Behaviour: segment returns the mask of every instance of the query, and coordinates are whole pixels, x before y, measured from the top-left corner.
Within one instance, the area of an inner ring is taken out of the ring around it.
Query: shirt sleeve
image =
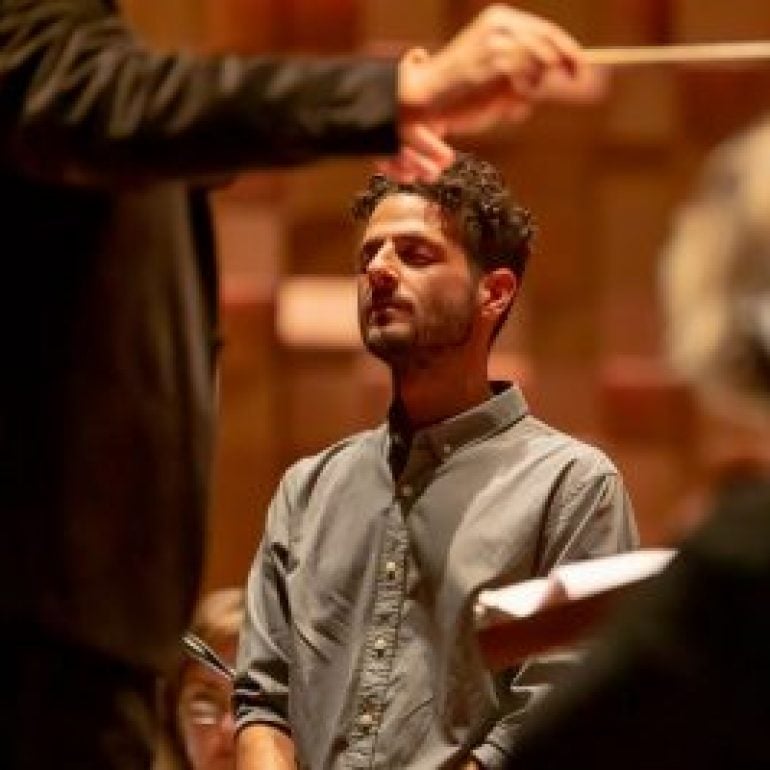
[[[292,656],[291,627],[286,587],[286,576],[288,553],[288,523],[293,507],[286,493],[285,478],[269,507],[264,536],[258,549],[247,581],[245,617],[239,640],[234,693],[234,704],[237,730],[252,724],[269,724],[290,734],[288,716],[288,693],[289,669]]]
[[[397,149],[395,60],[362,59],[279,59],[274,57],[200,56],[155,53],[144,47],[113,10],[99,0],[6,0],[0,4],[0,162],[54,182],[93,184],[163,178],[196,180],[229,174],[244,168],[285,165],[330,155],[387,154]]]
[[[600,557],[631,550],[638,547],[639,541],[632,505],[621,476],[615,470],[593,474],[582,469],[585,463],[576,463],[565,484],[557,494],[546,519],[543,541],[538,567],[538,574],[546,574],[559,564]]]
[[[546,575],[556,564],[607,555],[633,549],[638,546],[638,535],[630,501],[621,478],[615,471],[597,473],[584,471],[584,465],[578,461],[555,496],[545,524],[544,546],[539,572]],[[497,687],[503,716],[495,723],[482,744],[474,749],[473,754],[483,767],[492,770],[504,767],[530,710],[560,681],[573,671],[581,656],[575,651],[541,656],[528,660],[516,673],[504,672],[497,677]]]

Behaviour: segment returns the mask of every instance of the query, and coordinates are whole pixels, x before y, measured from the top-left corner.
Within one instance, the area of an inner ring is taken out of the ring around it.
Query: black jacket
[[[107,0],[0,0],[0,198],[2,202],[0,331],[4,357],[0,386],[0,615],[4,623],[31,623],[139,666],[162,667],[174,656],[198,589],[214,415],[212,371],[217,299],[216,268],[206,199],[195,185],[242,168],[289,164],[328,154],[386,153],[396,149],[394,62],[292,61],[224,57],[205,59],[151,54],[134,39]]]

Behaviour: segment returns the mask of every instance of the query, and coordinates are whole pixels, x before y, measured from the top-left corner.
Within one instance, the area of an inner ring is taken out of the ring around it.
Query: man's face
[[[473,339],[477,312],[477,282],[462,247],[447,231],[439,206],[415,194],[397,193],[385,197],[374,210],[365,228],[358,253],[358,293],[359,323],[363,341],[370,352],[392,366],[418,364],[439,353],[466,346]]]

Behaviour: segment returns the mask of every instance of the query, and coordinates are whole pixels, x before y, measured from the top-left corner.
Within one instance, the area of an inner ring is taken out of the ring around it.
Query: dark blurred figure
[[[161,753],[155,770],[235,770],[235,727],[231,703],[234,687],[222,674],[189,657],[185,657],[167,678],[164,690],[164,749]],[[244,615],[244,593],[239,587],[211,592],[202,599],[196,610],[189,631],[208,645],[228,666],[234,666],[238,636]]]
[[[554,692],[524,730],[509,767],[516,770],[543,770],[563,767],[661,770],[770,768],[770,475],[758,465],[744,463],[744,471],[720,482],[709,518],[685,544],[671,566],[646,586],[611,625],[573,682]],[[733,418],[766,425],[770,410],[770,122],[765,122],[718,150],[710,161],[700,191],[682,211],[666,256],[663,272],[672,359],[714,407],[728,411]]]
[[[414,51],[397,61],[316,61],[156,55],[145,49],[125,27],[112,0],[0,0],[0,188],[4,274],[0,318],[6,364],[0,384],[0,510],[4,527],[0,557],[0,621],[14,632],[5,642],[11,682],[3,690],[0,766],[11,769],[147,767],[151,760],[154,679],[172,663],[198,591],[214,414],[213,373],[217,334],[216,266],[203,184],[248,167],[284,165],[332,154],[391,153],[402,147],[393,169],[408,178],[434,175],[453,158],[450,150],[425,124],[453,132],[521,116],[551,72],[582,73],[577,45],[556,26],[511,9],[488,9],[437,55]]]

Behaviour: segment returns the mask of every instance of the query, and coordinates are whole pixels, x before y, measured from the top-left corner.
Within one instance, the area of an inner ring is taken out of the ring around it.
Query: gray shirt
[[[478,590],[547,573],[557,562],[605,555],[634,547],[637,540],[631,507],[618,472],[604,454],[532,418],[517,387],[509,387],[480,406],[407,437],[394,411],[387,424],[344,440],[316,456],[296,463],[285,475],[269,508],[265,533],[248,580],[247,616],[240,644],[235,702],[239,729],[256,722],[274,725],[291,733],[301,768],[447,768],[459,766],[472,753],[486,767],[502,766],[523,713],[513,673],[493,677],[482,664],[471,617]],[[532,692],[533,672],[547,667],[533,666],[521,690]]]

